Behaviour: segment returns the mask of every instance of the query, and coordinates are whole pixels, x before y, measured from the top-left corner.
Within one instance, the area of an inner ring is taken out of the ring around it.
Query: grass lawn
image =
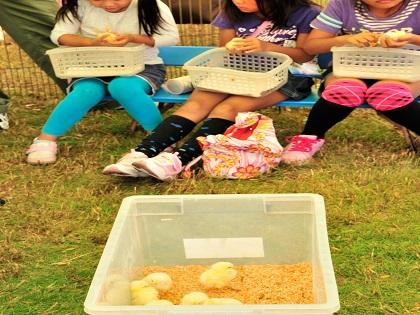
[[[273,173],[257,179],[240,181],[211,179],[199,173],[192,179],[163,183],[152,179],[124,180],[102,176],[101,171],[104,166],[116,160],[144,136],[140,131],[131,136],[127,132],[129,120],[123,111],[94,111],[60,141],[60,160],[53,166],[31,166],[26,164],[24,152],[54,106],[55,101],[15,98],[10,111],[11,129],[0,131],[0,198],[6,199],[6,204],[0,207],[0,314],[83,314],[83,302],[122,198],[137,194],[288,193],[301,192],[319,193],[325,197],[330,243],[341,303],[341,314],[420,314],[419,244],[420,228],[420,175],[419,158],[408,152],[404,139],[393,127],[369,110],[357,110],[350,118],[333,128],[328,135],[326,146],[313,162],[301,167],[279,166]],[[300,132],[308,110],[283,110],[271,109],[263,112],[274,119],[279,139],[283,144],[285,137]]]

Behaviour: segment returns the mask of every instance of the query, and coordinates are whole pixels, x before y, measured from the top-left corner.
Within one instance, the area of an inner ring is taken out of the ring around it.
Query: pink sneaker
[[[117,163],[106,166],[103,170],[103,174],[108,175],[126,177],[148,177],[148,174],[142,172],[135,169],[132,164],[141,160],[149,159],[144,153],[135,151],[133,148],[131,151],[122,157]]]
[[[151,176],[163,181],[170,181],[176,178],[177,175],[182,172],[183,168],[181,161],[176,153],[161,152],[160,154],[152,158],[144,159],[137,161],[132,164],[136,170],[144,172]]]
[[[36,137],[33,142],[29,148],[26,152],[27,156],[27,163],[32,164],[48,164],[55,163],[57,158],[57,144],[55,141],[43,140],[39,140]]]
[[[325,141],[324,139],[319,139],[314,135],[297,135],[292,137],[289,145],[287,145],[281,156],[281,161],[287,164],[293,164],[300,165],[310,160],[315,153],[318,152],[323,145]]]

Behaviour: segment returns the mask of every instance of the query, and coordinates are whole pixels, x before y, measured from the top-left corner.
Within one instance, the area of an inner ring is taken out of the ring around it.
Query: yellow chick
[[[229,262],[218,262],[213,264],[210,268],[201,274],[199,279],[201,284],[208,288],[221,288],[227,285],[230,281],[236,277],[237,271],[233,268],[233,264]]]
[[[113,281],[112,283],[106,291],[104,295],[104,302],[109,305],[129,305],[130,303],[130,284],[128,281],[124,280]]]
[[[103,32],[99,32],[96,36],[96,38],[103,40],[109,43],[112,43],[117,37],[117,35],[115,33],[111,32],[109,27],[107,25],[104,30]]]
[[[225,46],[228,50],[233,51],[242,46],[243,44],[243,39],[241,38],[234,38],[228,42]]]
[[[131,301],[133,305],[144,305],[155,300],[159,300],[159,295],[158,290],[152,287],[145,287],[131,294]]]
[[[170,277],[167,273],[159,272],[155,272],[157,273],[152,273],[143,278],[142,280],[146,282],[151,286],[155,288],[160,291],[167,291],[171,288],[173,283],[171,278]]]
[[[97,38],[107,42],[110,43],[114,42],[116,40],[117,36],[116,34],[108,32],[103,32],[105,33],[99,33],[97,36]]]
[[[183,297],[180,304],[183,305],[201,305],[205,303],[209,298],[208,297],[205,293],[197,291],[194,291],[183,296]]]
[[[405,31],[397,30],[390,30],[388,31],[384,34],[394,40],[397,40],[400,39],[398,38],[407,34]]]
[[[210,298],[203,304],[210,305],[236,305],[243,304],[242,302],[236,299],[232,298]]]
[[[149,284],[149,283],[143,280],[133,280],[135,281],[131,281],[130,285],[130,289],[132,293],[138,291],[143,288],[151,286]]]
[[[157,289],[153,287],[150,287],[148,283],[146,281],[140,280],[136,280],[131,282],[130,286],[131,292],[131,304],[136,305],[144,305],[152,301],[160,299],[159,298],[159,294]]]
[[[160,300],[155,300],[150,302],[144,305],[149,306],[165,306],[174,305],[171,301],[163,299],[158,299]]]

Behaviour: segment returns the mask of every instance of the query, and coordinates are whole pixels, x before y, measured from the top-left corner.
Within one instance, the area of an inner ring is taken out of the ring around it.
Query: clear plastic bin
[[[389,48],[373,47],[361,48],[350,46],[334,47],[330,50],[333,52],[333,69],[334,75],[341,77],[351,77],[365,79],[392,80],[399,80],[408,82],[412,82],[420,80],[420,46],[408,45],[403,48]]]
[[[262,314],[271,315],[301,314],[305,315],[316,314],[331,315],[339,309],[339,298],[329,248],[323,198],[315,194],[264,194],[260,195],[204,195],[132,196],[124,199],[97,268],[84,304],[86,313],[95,315],[126,314],[161,315],[205,315],[221,314],[226,315]],[[221,260],[227,260],[235,264],[292,264],[309,261],[312,265],[314,304],[254,304],[211,306],[188,306],[182,305],[164,306],[107,305],[104,301],[108,283],[113,278],[132,280],[134,273],[139,271],[139,267],[153,265],[157,266],[202,264],[208,265]]]
[[[46,52],[50,59],[55,73],[57,77],[64,79],[83,77],[123,76],[134,75],[144,70],[144,45],[135,45],[137,46],[115,47],[61,47],[48,50]]]
[[[226,48],[216,48],[207,51],[193,58],[184,64],[184,68],[188,73],[191,78],[194,87],[204,90],[247,96],[258,97],[266,95],[278,89],[288,81],[288,66],[292,63],[292,59],[288,56],[284,54],[271,52],[266,52],[247,54],[238,54],[230,53]]]

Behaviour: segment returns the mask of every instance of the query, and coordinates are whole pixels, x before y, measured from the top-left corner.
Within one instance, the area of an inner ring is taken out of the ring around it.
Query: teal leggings
[[[54,136],[61,136],[85,116],[88,111],[102,100],[106,94],[106,84],[97,79],[91,79],[87,78],[76,82],[73,87],[72,91],[58,104],[49,117],[42,130],[43,133]],[[162,119],[159,111],[155,104],[148,94],[151,92],[151,87],[146,81],[136,76],[129,77],[118,77],[112,80],[108,85],[108,90],[112,97],[121,104],[128,113],[147,131],[151,131],[160,123]]]

